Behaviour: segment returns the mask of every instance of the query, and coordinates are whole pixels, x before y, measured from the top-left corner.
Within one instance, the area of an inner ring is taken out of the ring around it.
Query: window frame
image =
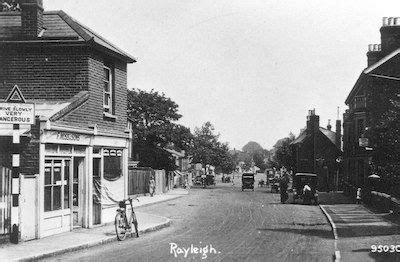
[[[114,72],[112,66],[106,65],[104,65],[103,68],[104,75],[103,76],[103,88],[102,86],[103,92],[103,112],[106,114],[114,115],[114,98],[115,100],[114,93]],[[106,95],[110,96],[109,97],[108,106],[106,103]],[[107,92],[105,89],[107,83],[107,85],[109,89]],[[107,76],[106,71],[108,71],[108,78]]]
[[[46,193],[44,195],[44,202],[43,211],[46,213],[56,212],[70,209],[71,207],[70,188],[71,160],[67,159],[57,159],[51,158],[53,159],[46,159],[45,162],[44,185],[44,193],[48,187],[50,190],[50,199],[46,199]],[[59,208],[54,208],[54,194],[55,188],[59,188],[60,192],[58,201],[60,204]],[[57,184],[57,181],[55,181],[55,177],[54,170],[56,168],[60,168],[60,184]],[[50,182],[46,184],[46,178],[47,168],[50,168]],[[50,209],[46,209],[48,202],[46,201],[50,201]],[[68,166],[68,174],[66,174],[66,166]],[[66,200],[66,193],[69,196]],[[68,165],[65,163],[68,162]]]

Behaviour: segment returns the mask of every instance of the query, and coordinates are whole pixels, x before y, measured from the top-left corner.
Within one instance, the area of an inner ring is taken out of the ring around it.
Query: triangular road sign
[[[22,93],[17,85],[16,84],[8,96],[6,100],[6,102],[17,103],[26,103],[25,99],[22,94]]]

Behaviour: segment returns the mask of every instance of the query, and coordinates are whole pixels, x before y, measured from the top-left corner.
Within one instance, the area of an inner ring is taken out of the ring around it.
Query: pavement
[[[55,256],[62,254],[116,241],[115,228],[113,224],[97,227],[90,229],[80,229],[69,232],[51,236],[41,239],[23,242],[17,245],[11,243],[0,246],[0,261],[24,261],[37,260]],[[141,212],[140,209],[154,204],[171,200],[187,195],[189,191],[182,189],[177,189],[161,195],[156,195],[152,197],[148,196],[144,196],[138,197],[139,202],[134,202],[134,207],[136,211],[139,227],[139,234],[155,231],[168,226],[171,224],[171,220],[165,217]]]
[[[393,217],[392,213],[384,213],[371,209],[367,206],[360,204],[354,204],[352,200],[347,198],[341,193],[330,193],[329,197],[325,196],[325,204],[319,205],[330,222],[335,240],[336,257],[336,261],[400,261],[400,252],[372,252],[372,245],[400,245],[400,233],[399,218]]]

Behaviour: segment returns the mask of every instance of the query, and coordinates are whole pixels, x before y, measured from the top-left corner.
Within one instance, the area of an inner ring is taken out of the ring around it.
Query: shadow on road
[[[319,229],[311,229],[307,228],[301,229],[303,228],[257,228],[258,231],[265,231],[278,232],[291,233],[308,236],[312,236],[329,239],[332,239],[332,235],[331,231],[327,230]]]

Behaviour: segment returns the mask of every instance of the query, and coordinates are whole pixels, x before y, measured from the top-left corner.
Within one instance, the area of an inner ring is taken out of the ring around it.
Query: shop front
[[[54,127],[43,131],[40,140],[40,173],[38,177],[38,190],[37,194],[38,200],[38,237],[40,238],[58,233],[71,231],[75,228],[88,228],[113,221],[117,202],[127,197],[127,169],[129,137],[119,136],[108,134],[96,134],[95,132]]]

